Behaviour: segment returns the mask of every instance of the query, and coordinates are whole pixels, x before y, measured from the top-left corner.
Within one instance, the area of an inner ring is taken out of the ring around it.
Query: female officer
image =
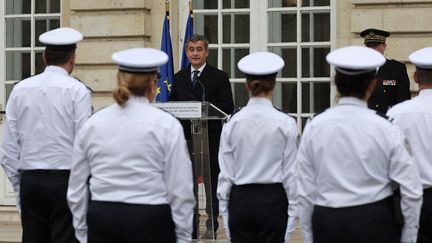
[[[193,208],[195,204],[192,186],[192,170],[181,125],[175,118],[168,113],[153,107],[150,103],[156,96],[158,68],[169,60],[166,54],[157,50],[146,48],[137,48],[113,53],[112,60],[119,65],[118,86],[113,95],[116,103],[94,114],[82,128],[75,143],[74,154],[74,161],[69,182],[68,201],[72,211],[77,238],[83,243],[91,243],[99,242],[104,243],[189,242],[192,229]]]
[[[272,53],[264,52],[249,54],[238,62],[238,67],[246,76],[246,88],[251,96],[248,105],[232,116],[224,126],[221,136],[219,155],[220,172],[217,193],[227,235],[235,243],[239,242],[244,243],[272,243],[283,242],[288,239],[295,226],[293,204],[295,197],[295,158],[297,149],[296,140],[298,133],[295,120],[287,114],[279,111],[273,107],[271,101],[277,73],[284,65],[284,61],[278,56]],[[288,217],[290,218],[289,227],[287,228]]]
[[[327,57],[328,62],[336,66],[335,83],[341,97],[337,105],[314,117],[306,126],[299,148],[297,161],[298,167],[298,188],[299,210],[306,243],[366,243],[378,243],[415,242],[417,234],[419,212],[422,200],[422,192],[418,172],[408,151],[407,146],[401,133],[390,121],[367,108],[367,101],[376,85],[376,69],[385,62],[385,58],[374,50],[365,47],[351,46],[332,51]],[[400,204],[405,222],[400,235],[400,227],[396,222],[391,198],[393,194],[392,181],[399,185],[401,196]]]

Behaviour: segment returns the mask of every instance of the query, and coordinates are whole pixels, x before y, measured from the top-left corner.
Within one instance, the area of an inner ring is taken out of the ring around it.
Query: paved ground
[[[224,231],[223,224],[221,217],[219,217],[220,227],[217,233],[217,240],[204,240],[202,239],[194,241],[192,242],[203,243],[228,243],[230,242],[227,238]],[[292,238],[290,243],[303,243],[303,239],[301,234],[300,232],[299,225],[297,225],[297,227]],[[203,224],[201,225],[200,226],[200,232],[204,232],[205,230],[205,225]],[[201,219],[200,222],[205,222],[205,219]]]
[[[11,207],[0,207],[0,243],[20,243],[21,237],[21,230],[20,219],[15,207]],[[218,218],[221,226],[219,231],[218,229],[217,240],[201,240],[203,239],[192,241],[198,243],[229,243],[226,237],[224,232],[221,218]],[[301,243],[303,242],[300,231],[298,226],[290,243]],[[205,224],[204,226],[205,218],[199,221],[203,223],[200,227],[200,232],[205,232]]]

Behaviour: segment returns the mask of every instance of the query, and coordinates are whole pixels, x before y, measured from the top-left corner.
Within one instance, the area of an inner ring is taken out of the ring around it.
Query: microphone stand
[[[196,79],[198,83],[201,87],[203,92],[202,95],[202,102],[206,101],[205,100],[205,88],[199,76],[197,76]]]

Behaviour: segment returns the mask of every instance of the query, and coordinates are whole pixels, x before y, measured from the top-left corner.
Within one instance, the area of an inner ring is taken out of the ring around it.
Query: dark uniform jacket
[[[224,72],[212,66],[207,63],[199,77],[205,88],[205,100],[210,102],[223,111],[228,114],[232,113],[234,109],[233,97],[229,80],[228,75]],[[203,88],[198,84],[193,90],[191,79],[191,66],[189,65],[188,67],[178,72],[174,75],[174,80],[169,99],[171,101],[202,101]],[[220,122],[209,122],[209,131],[221,131],[222,126]],[[185,126],[185,134],[186,138],[190,138],[190,127]]]
[[[402,63],[388,58],[383,66],[379,68],[377,75],[377,85],[368,102],[368,107],[372,109],[376,110],[385,114],[389,108],[402,101],[407,100],[411,98],[410,89],[410,84],[409,79],[407,73],[406,66]]]

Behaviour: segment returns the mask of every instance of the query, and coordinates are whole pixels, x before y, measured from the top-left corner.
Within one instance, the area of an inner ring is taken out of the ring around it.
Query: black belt
[[[252,183],[250,184],[236,185],[232,186],[240,189],[241,188],[249,189],[258,188],[272,188],[281,186],[283,187],[282,183],[278,183],[264,184]]]
[[[317,207],[331,210],[350,209],[366,207],[371,206],[378,205],[382,205],[391,206],[393,196],[390,196],[385,198],[374,202],[363,204],[351,206],[341,207],[336,208],[323,206],[315,205],[315,207]]]
[[[33,170],[21,170],[21,173],[24,174],[34,174],[32,175],[41,174],[59,174],[68,175],[70,174],[70,170],[62,170],[42,169],[35,169]]]

